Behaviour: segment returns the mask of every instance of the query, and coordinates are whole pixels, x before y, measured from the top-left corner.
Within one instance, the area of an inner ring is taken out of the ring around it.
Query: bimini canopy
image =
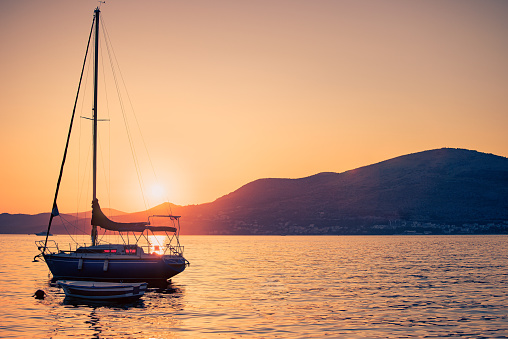
[[[109,218],[105,216],[100,207],[97,198],[92,203],[92,215],[91,224],[102,228],[108,230],[120,232],[142,232],[146,230],[150,230],[153,232],[161,231],[162,232],[176,232],[176,228],[169,226],[152,226],[147,222],[125,223],[121,223],[110,220]]]

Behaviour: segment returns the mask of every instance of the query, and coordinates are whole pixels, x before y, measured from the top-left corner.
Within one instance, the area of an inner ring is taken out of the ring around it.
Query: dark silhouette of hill
[[[186,206],[162,204],[147,212],[124,214],[115,210],[115,221],[133,221],[146,220],[149,215],[171,212],[182,217],[182,234],[398,234],[407,232],[442,233],[508,233],[508,158],[464,149],[443,148],[406,155],[341,173],[320,173],[309,177],[297,179],[260,179],[247,184],[237,190],[210,203]],[[47,226],[48,215],[27,216],[1,214],[0,219],[0,233],[31,233],[41,231]],[[23,229],[23,232],[12,232],[13,229]]]
[[[478,224],[501,223],[508,220],[508,158],[462,149],[444,148],[406,155],[342,173],[321,173],[301,179],[258,179],[211,203],[194,207],[196,212],[186,215],[191,221],[210,233],[241,233],[254,234],[295,233],[310,234],[332,233],[343,234],[372,233],[374,225],[386,225],[385,230],[391,225],[407,226],[409,222],[461,225],[467,223]]]
[[[43,213],[34,215],[1,213],[0,216],[0,234],[32,234],[47,230],[50,214],[51,213]],[[62,224],[61,219],[55,218],[52,225],[51,232],[53,234],[62,234],[66,233],[66,230]],[[71,215],[62,215],[67,220],[72,221],[76,219]]]

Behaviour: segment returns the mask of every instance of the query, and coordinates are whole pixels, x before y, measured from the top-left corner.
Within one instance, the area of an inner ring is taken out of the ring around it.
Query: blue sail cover
[[[159,231],[163,231],[176,232],[176,228],[169,226],[150,226],[148,222],[122,223],[113,221],[106,217],[102,211],[99,204],[96,198],[92,203],[92,215],[91,224],[102,228],[108,230],[120,232],[142,232],[146,230],[150,230],[154,232]]]
[[[120,232],[130,232],[128,231],[137,232],[143,232],[148,224],[147,222],[125,223],[114,222],[104,215],[101,209],[97,199],[92,201],[92,215],[91,224],[108,230]]]

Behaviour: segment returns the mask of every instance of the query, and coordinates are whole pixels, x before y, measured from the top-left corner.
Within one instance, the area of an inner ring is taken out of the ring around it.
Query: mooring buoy
[[[42,290],[38,290],[34,293],[33,297],[35,297],[35,299],[44,299],[45,297],[45,292]]]

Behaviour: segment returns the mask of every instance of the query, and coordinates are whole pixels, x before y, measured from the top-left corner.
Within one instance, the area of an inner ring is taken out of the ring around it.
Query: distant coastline
[[[299,179],[261,179],[251,182],[211,203],[185,206],[170,205],[174,214],[182,216],[182,234],[255,235],[346,235],[455,234],[508,234],[508,158],[464,149],[443,148],[406,155],[341,173],[326,172]],[[46,228],[50,213],[31,215],[2,213],[0,217],[0,234],[20,234],[37,233]],[[167,208],[167,202],[146,212],[126,213],[115,211],[114,219],[118,221],[138,221]],[[65,214],[65,221],[78,222],[89,232],[90,218],[88,212],[85,218],[78,219],[76,214]],[[66,234],[65,228],[56,217],[50,232],[54,234]]]

